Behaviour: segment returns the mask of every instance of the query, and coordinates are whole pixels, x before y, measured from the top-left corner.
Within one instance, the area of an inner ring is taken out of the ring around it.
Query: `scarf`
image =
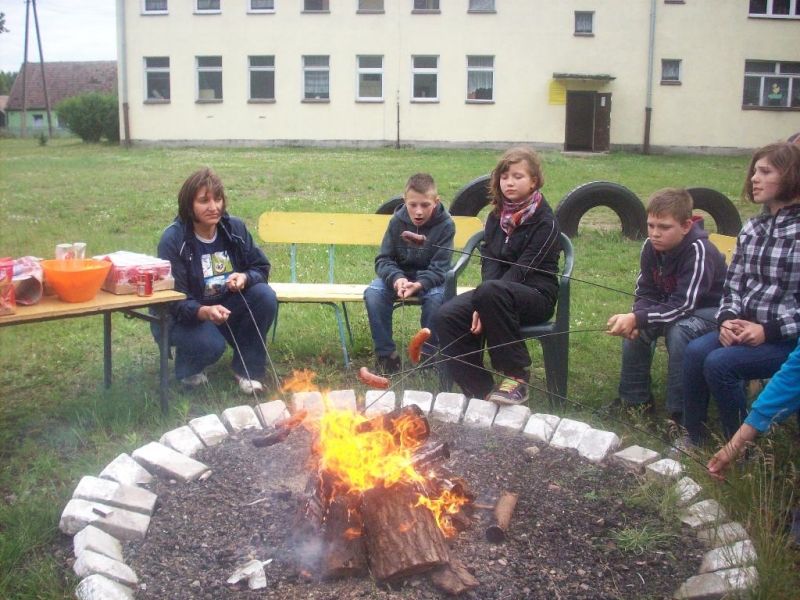
[[[534,214],[542,199],[542,193],[536,189],[528,199],[517,203],[504,203],[500,218],[500,225],[503,231],[510,237],[514,229],[529,219]]]

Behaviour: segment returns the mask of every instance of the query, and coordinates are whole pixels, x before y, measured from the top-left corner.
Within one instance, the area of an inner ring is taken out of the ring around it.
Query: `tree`
[[[119,141],[119,125],[118,102],[116,94],[108,93],[86,93],[60,102],[55,108],[60,121],[65,122],[70,131],[86,142],[98,142],[104,137],[108,140],[114,142]]]
[[[0,95],[7,95],[9,94],[17,75],[17,72],[10,72],[0,71]]]
[[[6,33],[10,31],[5,27],[5,14],[2,12],[0,12],[0,33]]]

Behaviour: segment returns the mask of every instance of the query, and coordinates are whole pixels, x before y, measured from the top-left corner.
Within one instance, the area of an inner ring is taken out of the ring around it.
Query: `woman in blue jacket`
[[[158,256],[170,261],[176,290],[186,294],[186,299],[172,304],[170,308],[170,343],[176,348],[175,375],[185,386],[196,386],[208,383],[204,369],[221,359],[228,343],[233,347],[232,371],[241,391],[248,394],[264,393],[262,381],[266,372],[266,347],[267,333],[277,311],[277,297],[268,283],[270,263],[241,220],[228,215],[226,198],[221,179],[209,168],[203,168],[190,176],[184,183],[178,195],[178,216],[163,232],[158,248]]]

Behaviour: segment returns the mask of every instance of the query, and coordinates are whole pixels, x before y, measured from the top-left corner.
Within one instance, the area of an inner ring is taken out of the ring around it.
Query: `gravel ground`
[[[532,444],[521,436],[499,437],[494,431],[433,423],[434,435],[451,445],[451,458],[440,465],[469,483],[480,504],[493,504],[503,490],[520,494],[505,542],[495,545],[486,540],[485,534],[492,512],[478,509],[472,516],[472,527],[449,540],[451,557],[462,561],[480,584],[460,597],[474,599],[642,599],[671,598],[682,581],[696,574],[704,551],[694,538],[676,532],[642,553],[624,552],[618,547],[616,532],[625,529],[655,528],[662,531],[671,527],[639,503],[624,502],[638,489],[636,477],[616,467],[590,464],[571,452],[545,447],[533,458],[523,451]],[[125,561],[140,577],[137,599],[301,598],[321,600],[351,598],[411,599],[453,598],[436,589],[426,573],[389,587],[377,584],[367,576],[336,581],[311,581],[302,577],[299,551],[292,543],[292,529],[309,472],[310,434],[300,428],[279,445],[256,449],[251,440],[262,433],[245,432],[195,456],[214,471],[207,481],[184,484],[157,477],[150,486],[160,499],[145,540],[124,547]],[[246,583],[228,584],[227,578],[251,559],[272,560],[265,568],[267,588],[250,591]]]

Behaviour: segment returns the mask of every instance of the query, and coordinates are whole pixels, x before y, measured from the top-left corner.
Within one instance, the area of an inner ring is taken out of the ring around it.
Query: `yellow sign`
[[[554,105],[566,105],[566,95],[567,89],[565,83],[554,79],[550,81],[548,93],[549,98],[548,99],[549,104]]]

